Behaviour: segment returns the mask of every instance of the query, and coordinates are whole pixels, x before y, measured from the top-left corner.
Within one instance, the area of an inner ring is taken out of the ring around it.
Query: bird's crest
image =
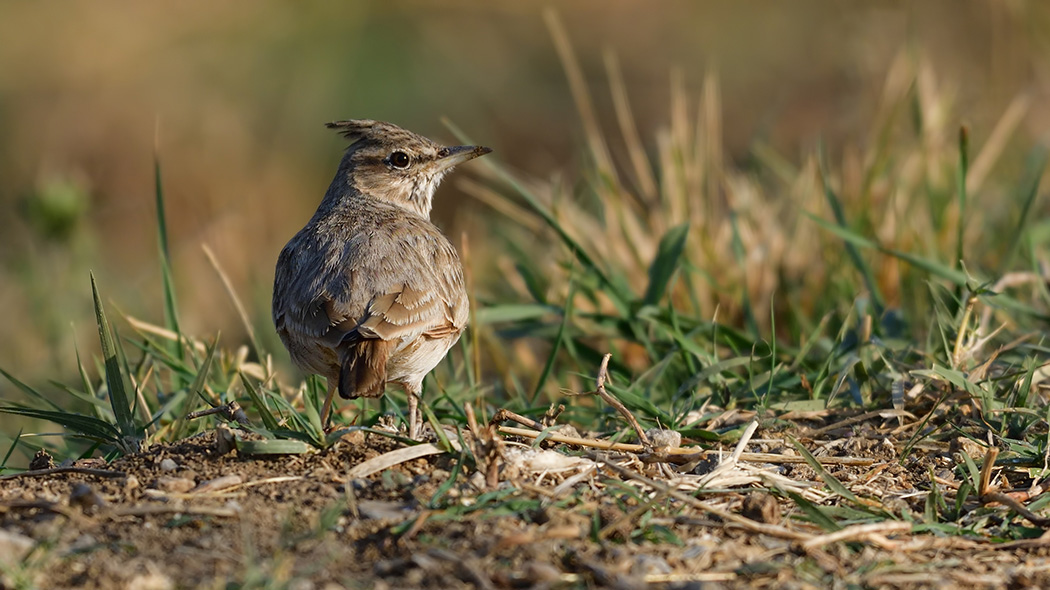
[[[372,132],[373,128],[380,122],[368,119],[354,119],[350,120],[345,120],[330,122],[325,125],[330,129],[335,129],[344,137],[350,140],[352,143],[357,141]]]

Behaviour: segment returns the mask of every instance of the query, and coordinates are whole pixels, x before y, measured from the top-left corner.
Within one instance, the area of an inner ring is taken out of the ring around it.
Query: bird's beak
[[[480,146],[454,146],[441,148],[438,152],[438,158],[436,162],[440,170],[447,170],[459,164],[491,152],[491,148]]]

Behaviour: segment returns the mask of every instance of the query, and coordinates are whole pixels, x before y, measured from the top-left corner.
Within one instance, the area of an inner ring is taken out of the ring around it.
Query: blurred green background
[[[65,378],[76,371],[75,344],[84,355],[97,348],[87,271],[95,271],[106,299],[126,314],[161,323],[162,303],[154,208],[153,151],[160,156],[182,329],[205,337],[221,330],[227,346],[244,340],[241,325],[200,245],[209,245],[230,275],[260,329],[270,341],[269,299],[274,262],[281,247],[311,215],[333,174],[345,144],[322,123],[350,117],[386,119],[443,142],[455,140],[441,121],[445,116],[524,178],[577,180],[586,153],[581,120],[544,16],[545,5],[531,2],[399,1],[376,3],[200,2],[138,3],[96,1],[0,2],[0,309],[0,366],[29,382]],[[728,165],[747,171],[756,144],[774,148],[787,161],[799,163],[822,142],[833,160],[874,141],[872,124],[901,60],[915,65],[915,84],[935,85],[944,101],[924,111],[950,130],[965,121],[979,146],[1013,103],[1017,122],[992,173],[1016,179],[1026,150],[1046,136],[1050,120],[1050,2],[1016,0],[909,2],[774,1],[633,3],[584,0],[555,6],[594,99],[598,121],[612,138],[618,134],[604,60],[617,57],[643,144],[652,148],[671,117],[672,79],[698,102],[705,77],[719,81],[721,138]],[[470,237],[479,292],[498,292],[504,279],[484,257],[498,254],[491,208],[461,191],[463,179],[480,174],[465,167],[440,190],[435,218],[457,242],[465,231]],[[628,156],[614,143],[611,156],[622,163]]]

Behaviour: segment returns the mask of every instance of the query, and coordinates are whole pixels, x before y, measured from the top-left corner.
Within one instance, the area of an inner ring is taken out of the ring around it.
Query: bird
[[[419,404],[424,377],[446,356],[467,325],[469,313],[462,264],[453,244],[430,219],[434,194],[443,177],[457,165],[491,152],[491,148],[470,145],[444,146],[390,123],[363,118],[326,123],[351,142],[321,203],[309,221],[283,248],[276,263],[272,307],[274,325],[293,362],[303,371],[327,378],[327,393],[321,415],[322,424],[328,425],[335,392],[345,399],[382,397],[387,383],[401,384],[408,396],[408,436],[416,440],[420,433]]]

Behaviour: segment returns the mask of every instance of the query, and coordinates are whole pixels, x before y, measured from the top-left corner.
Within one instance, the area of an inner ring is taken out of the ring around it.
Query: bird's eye
[[[392,166],[399,169],[404,169],[408,167],[410,163],[410,157],[405,153],[401,151],[395,151],[389,156],[389,161]]]

